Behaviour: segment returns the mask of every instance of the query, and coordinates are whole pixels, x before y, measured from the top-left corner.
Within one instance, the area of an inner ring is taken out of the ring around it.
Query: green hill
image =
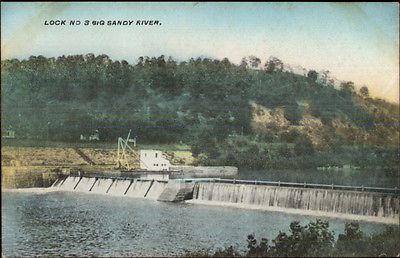
[[[311,71],[305,76],[285,71],[282,62],[276,58],[270,58],[264,67],[259,67],[260,59],[244,59],[240,65],[235,65],[227,59],[220,60],[201,58],[180,62],[162,56],[155,58],[141,57],[135,65],[124,61],[114,61],[105,55],[86,54],[53,58],[33,56],[26,60],[5,60],[1,62],[2,104],[2,131],[11,127],[18,137],[63,141],[78,141],[80,134],[88,134],[99,129],[101,141],[115,141],[117,137],[126,135],[130,128],[141,142],[149,144],[156,143],[185,143],[191,146],[192,151],[202,164],[229,164],[254,168],[279,167],[311,167],[331,165],[341,165],[398,167],[399,117],[399,105],[370,97],[366,86],[356,91],[353,82],[342,82],[338,89],[326,75]]]

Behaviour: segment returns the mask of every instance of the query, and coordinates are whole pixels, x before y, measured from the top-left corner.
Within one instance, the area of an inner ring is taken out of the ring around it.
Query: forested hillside
[[[310,71],[305,75],[299,75],[285,70],[282,61],[276,58],[269,58],[262,67],[261,60],[255,57],[244,58],[240,65],[233,64],[228,59],[218,60],[201,58],[180,62],[161,56],[157,58],[141,57],[135,65],[124,61],[114,61],[105,55],[86,54],[53,58],[33,56],[26,60],[5,60],[1,62],[2,106],[2,131],[11,127],[18,137],[70,141],[78,141],[80,135],[99,130],[101,141],[116,141],[117,137],[125,136],[130,128],[141,143],[185,143],[191,146],[193,153],[202,164],[227,164],[254,168],[277,167],[308,167],[349,164],[361,166],[398,166],[399,116],[399,106],[380,99],[370,98],[367,87],[356,90],[352,82],[342,82],[337,89],[326,74],[319,74],[315,71]]]

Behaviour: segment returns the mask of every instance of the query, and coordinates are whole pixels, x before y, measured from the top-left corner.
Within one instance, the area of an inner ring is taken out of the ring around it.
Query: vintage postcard
[[[400,256],[399,93],[399,3],[232,2],[1,2],[1,185],[2,257],[222,257],[387,257]]]

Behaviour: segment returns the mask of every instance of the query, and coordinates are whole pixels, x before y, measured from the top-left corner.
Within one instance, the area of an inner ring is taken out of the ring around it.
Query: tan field
[[[96,148],[50,147],[38,147],[2,146],[1,162],[2,166],[2,185],[4,188],[35,187],[48,183],[56,177],[56,172],[66,170],[77,169],[89,172],[100,172],[114,170],[116,169],[117,149]],[[194,159],[190,151],[182,150],[175,150],[173,151],[165,151],[172,164],[181,165],[189,165],[193,163]],[[127,158],[132,168],[139,168],[138,150],[133,153],[130,153]]]

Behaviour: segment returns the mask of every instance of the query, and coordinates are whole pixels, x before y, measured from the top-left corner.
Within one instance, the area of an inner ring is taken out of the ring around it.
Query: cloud
[[[69,6],[69,3],[41,3],[36,5],[37,14],[31,18],[27,18],[23,25],[13,32],[9,39],[2,39],[1,54],[4,57],[9,57],[18,56],[21,50],[29,48],[29,44],[30,44],[39,36],[43,29],[43,24],[44,20],[49,19],[57,19],[59,15],[63,13]],[[2,11],[7,12],[6,6]],[[3,24],[2,26],[7,26],[7,24]]]

